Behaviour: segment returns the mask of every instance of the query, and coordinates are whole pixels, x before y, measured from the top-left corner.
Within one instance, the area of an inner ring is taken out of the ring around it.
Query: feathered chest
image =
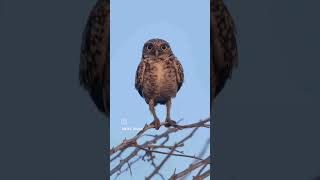
[[[172,83],[176,83],[176,76],[174,67],[173,63],[168,60],[169,61],[150,61],[147,63],[146,70],[146,74],[145,74],[147,82],[148,81],[151,81],[155,84],[153,85],[157,85],[160,87],[164,87],[169,84]]]
[[[144,94],[148,96],[160,96],[171,97],[176,95],[177,89],[177,79],[175,70],[173,62],[169,60],[165,61],[166,60],[149,60],[151,61],[147,61],[146,66],[146,70],[145,70],[143,90]]]

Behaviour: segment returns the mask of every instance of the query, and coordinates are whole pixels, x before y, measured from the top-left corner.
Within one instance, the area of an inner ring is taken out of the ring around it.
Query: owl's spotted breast
[[[150,99],[154,99],[156,104],[157,103],[164,104],[171,98],[176,96],[177,90],[177,83],[176,70],[175,72],[173,61],[168,60],[170,59],[164,60],[159,60],[149,59],[147,60],[146,61],[146,72],[144,76],[144,81],[142,91],[143,96],[144,96],[147,103],[148,103]]]

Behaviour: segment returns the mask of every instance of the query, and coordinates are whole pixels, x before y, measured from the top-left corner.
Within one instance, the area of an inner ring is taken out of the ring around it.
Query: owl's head
[[[151,58],[162,59],[171,56],[173,53],[168,42],[164,40],[160,39],[152,39],[150,40],[149,40],[144,44],[143,49],[142,57],[145,58]]]

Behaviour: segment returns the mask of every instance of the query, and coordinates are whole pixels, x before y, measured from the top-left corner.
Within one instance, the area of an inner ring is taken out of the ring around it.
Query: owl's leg
[[[168,127],[175,125],[176,125],[176,122],[170,118],[171,104],[172,104],[171,99],[166,102],[167,111],[165,123],[165,126]]]
[[[153,125],[154,125],[156,130],[158,130],[160,127],[160,121],[156,114],[155,109],[155,104],[153,99],[152,98],[149,102],[149,109],[152,114],[154,118],[154,121],[150,124]]]

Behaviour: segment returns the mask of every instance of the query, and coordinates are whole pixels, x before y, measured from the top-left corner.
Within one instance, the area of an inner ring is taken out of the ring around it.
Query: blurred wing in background
[[[238,53],[236,37],[235,26],[233,19],[223,1],[224,0],[211,0],[211,20],[210,31],[211,57],[211,61],[210,65],[211,73],[210,79],[212,88],[211,93],[211,102],[221,91],[224,87],[227,80],[231,78],[233,68],[237,65],[238,61]]]
[[[110,19],[109,15],[110,9],[109,4],[109,0],[98,0],[94,7],[90,13],[83,35],[81,50],[79,72],[79,78],[81,86],[86,90],[87,90],[98,109],[102,112],[108,117],[109,115],[109,90],[110,92],[109,84],[110,80],[109,73],[109,43]]]

